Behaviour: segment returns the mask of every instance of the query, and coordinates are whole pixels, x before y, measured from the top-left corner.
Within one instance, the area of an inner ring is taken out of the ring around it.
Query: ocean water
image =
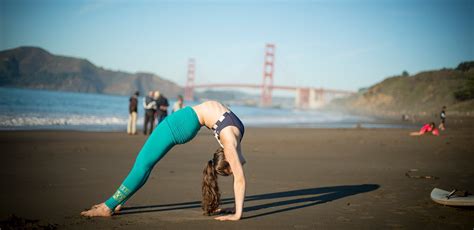
[[[128,96],[120,96],[49,91],[39,90],[4,88],[0,88],[0,130],[34,130],[38,129],[57,130],[109,131],[126,131],[128,116]],[[234,113],[238,115],[247,127],[301,127],[348,128],[355,127],[358,123],[362,123],[364,127],[382,128],[400,127],[395,125],[373,123],[375,119],[334,112],[293,110],[289,109],[261,108],[229,105]],[[143,126],[144,109],[141,105],[143,97],[139,97],[138,125],[139,131]],[[170,106],[176,101],[169,99]],[[193,106],[195,103],[186,103]]]

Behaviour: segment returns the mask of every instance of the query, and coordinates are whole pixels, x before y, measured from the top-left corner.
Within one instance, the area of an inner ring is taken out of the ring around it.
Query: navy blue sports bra
[[[241,141],[244,135],[244,133],[245,129],[243,124],[239,118],[231,111],[224,113],[213,126],[212,128],[215,137],[221,146],[223,147],[222,143],[220,141],[220,134],[221,130],[228,126],[233,126],[238,128],[241,134],[240,137],[240,141]]]

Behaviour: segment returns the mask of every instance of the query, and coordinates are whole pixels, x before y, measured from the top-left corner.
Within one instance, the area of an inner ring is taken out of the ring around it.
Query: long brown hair
[[[202,208],[205,215],[210,215],[216,211],[219,206],[220,202],[220,193],[217,180],[217,175],[226,176],[232,174],[229,163],[226,161],[223,148],[219,147],[216,151],[212,159],[208,161],[203,171],[202,192]]]

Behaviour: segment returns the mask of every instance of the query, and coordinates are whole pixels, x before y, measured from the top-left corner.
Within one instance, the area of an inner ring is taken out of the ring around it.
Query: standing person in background
[[[446,106],[443,106],[440,115],[441,122],[439,126],[439,129],[444,131],[445,129],[445,124],[446,114],[445,109],[446,111]]]
[[[156,123],[156,127],[159,124],[161,113],[159,101],[161,95],[160,91],[156,90],[153,94],[153,100],[155,101],[156,107],[157,109],[155,110],[154,117]]]
[[[178,100],[174,103],[172,111],[173,113],[184,107],[184,104],[182,95],[178,95],[177,99]]]
[[[159,94],[159,96],[157,100],[156,99],[157,107],[157,125],[166,118],[168,114],[168,110],[169,104],[167,99],[163,94]]]
[[[139,92],[137,91],[130,97],[129,102],[129,118],[127,128],[127,133],[130,135],[136,135],[136,124],[137,118],[138,100]]]
[[[147,135],[152,133],[154,124],[154,116],[156,109],[156,103],[153,99],[154,92],[153,91],[149,91],[149,95],[144,98],[143,104],[145,111],[144,125],[144,129],[143,131],[144,135]],[[149,134],[147,131],[148,131],[148,124],[150,124]]]

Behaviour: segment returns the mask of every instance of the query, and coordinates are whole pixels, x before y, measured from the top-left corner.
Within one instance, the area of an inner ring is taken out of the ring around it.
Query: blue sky
[[[454,67],[462,61],[474,60],[474,1],[447,0],[443,1],[414,0],[344,1],[340,0],[328,1],[164,1],[82,0],[44,1],[40,0],[0,0],[0,50],[24,46],[39,46],[55,54],[86,58],[95,64],[109,69],[133,72],[140,71],[152,72],[181,85],[185,84],[187,61],[190,56],[196,59],[196,83],[262,83],[264,45],[273,42],[276,46],[276,57],[274,81],[276,85],[307,86],[351,90],[366,87],[405,70],[412,74],[425,70]]]

